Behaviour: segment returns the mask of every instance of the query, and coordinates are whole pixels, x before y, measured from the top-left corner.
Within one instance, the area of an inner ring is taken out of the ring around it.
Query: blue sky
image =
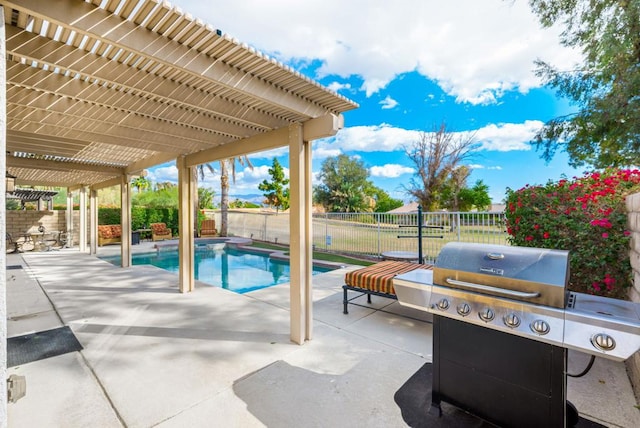
[[[317,173],[323,160],[342,153],[360,158],[369,170],[371,181],[397,199],[410,200],[403,188],[411,180],[414,170],[403,149],[417,140],[420,132],[427,132],[443,122],[454,132],[474,132],[479,148],[467,162],[472,170],[468,185],[483,179],[495,204],[502,202],[507,187],[516,189],[528,184],[543,184],[550,180],[581,175],[584,169],[569,168],[566,155],[561,152],[547,165],[529,143],[544,121],[571,111],[571,106],[556,97],[534,74],[534,60],[540,58],[566,70],[580,60],[579,54],[558,45],[559,29],[542,29],[524,0],[452,0],[447,2],[432,0],[307,0],[243,0],[211,3],[198,0],[172,0],[173,5],[246,44],[250,45],[358,103],[361,108],[345,113],[345,128],[334,137],[313,142],[313,171]],[[231,195],[258,194],[257,184],[269,177],[267,171],[275,156],[288,169],[288,151],[282,150],[251,155],[253,170],[239,167]],[[155,181],[177,181],[177,171],[172,164],[150,170],[149,178]],[[219,193],[219,174],[208,175],[203,184]]]

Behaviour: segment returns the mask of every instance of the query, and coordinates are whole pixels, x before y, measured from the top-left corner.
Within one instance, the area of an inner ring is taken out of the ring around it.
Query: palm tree
[[[229,197],[229,169],[231,169],[231,174],[233,182],[235,183],[236,173],[236,160],[242,166],[246,166],[253,170],[253,166],[247,156],[245,155],[238,158],[233,157],[233,158],[224,159],[220,161],[221,173],[221,215],[220,236],[227,236],[228,232],[228,219]]]
[[[131,183],[133,187],[137,189],[138,193],[151,187],[151,183],[146,177],[141,175],[133,179]]]

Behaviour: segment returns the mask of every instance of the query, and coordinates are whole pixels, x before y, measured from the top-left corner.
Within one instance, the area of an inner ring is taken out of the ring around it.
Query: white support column
[[[186,166],[186,157],[181,157],[175,160],[178,171],[179,201],[179,288],[181,293],[191,292],[195,289],[194,266],[194,208],[195,182],[191,168]]]
[[[97,254],[97,236],[98,214],[98,200],[97,191],[93,189],[90,189],[90,206],[89,213],[90,245],[90,254],[94,255]]]
[[[312,280],[313,272],[313,233],[312,226],[313,222],[312,215],[312,143],[309,141],[303,141],[304,160],[305,168],[304,178],[305,184],[304,205],[305,245],[305,283],[304,281],[305,290],[306,337],[305,340],[311,340],[313,335],[313,284]]]
[[[87,221],[86,223],[87,215],[87,188],[83,185],[79,190],[79,248],[80,252],[87,252]]]
[[[301,125],[297,124],[289,126],[290,208],[290,274],[291,278],[290,289],[290,337],[293,342],[301,344],[310,339],[312,334],[312,294],[311,271],[312,254],[311,243],[311,209],[310,195],[311,173],[310,164],[311,160],[310,143],[304,143]]]
[[[7,358],[6,342],[7,336],[7,318],[6,295],[7,282],[6,265],[6,256],[0,259],[0,298],[0,347],[0,380],[0,426],[4,427],[8,426],[7,405],[7,368],[6,364]],[[6,46],[4,8],[0,8],[0,148],[2,153],[6,153],[6,109],[7,105],[6,88]],[[5,207],[6,199],[6,182],[4,179],[2,184],[0,184],[0,206]],[[0,209],[0,228],[6,231],[6,209]],[[6,155],[0,156],[0,171],[6,172]],[[6,240],[0,247],[0,253],[6,254]]]
[[[128,267],[132,265],[131,252],[131,215],[130,202],[131,198],[129,178],[126,174],[121,177],[121,234],[121,263],[122,267]]]
[[[69,248],[73,247],[74,226],[73,217],[73,192],[67,187],[67,198],[66,221],[66,226],[67,240],[66,247]]]

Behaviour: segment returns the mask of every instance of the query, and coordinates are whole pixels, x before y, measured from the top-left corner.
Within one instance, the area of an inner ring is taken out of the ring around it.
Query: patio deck
[[[289,285],[281,285],[243,295],[199,283],[193,293],[179,294],[177,276],[148,265],[121,269],[76,250],[7,255],[7,266],[23,265],[7,272],[8,337],[69,325],[85,349],[11,368],[7,372],[27,376],[27,396],[8,406],[9,426],[68,427],[151,427],[217,426],[232,427],[406,427],[394,398],[395,392],[426,362],[431,361],[431,325],[426,314],[399,306],[395,301],[374,297],[373,309],[351,306],[349,315],[342,315],[342,284],[347,268],[314,276],[314,339],[300,347],[289,342]],[[611,427],[640,427],[640,415],[623,364],[597,358],[593,369],[585,378],[569,379],[569,398],[583,415]],[[569,366],[571,372],[581,371],[589,357],[571,352]],[[133,251],[145,251],[142,244]]]

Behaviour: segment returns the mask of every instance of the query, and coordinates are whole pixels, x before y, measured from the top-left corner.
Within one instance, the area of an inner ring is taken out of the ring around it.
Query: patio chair
[[[14,241],[11,235],[7,232],[6,233],[6,253],[8,254],[20,251],[20,247],[18,243],[19,242]]]
[[[350,301],[367,293],[367,303],[371,304],[371,294],[391,299],[397,299],[393,285],[393,278],[398,275],[418,269],[432,269],[432,266],[402,261],[384,261],[364,268],[349,272],[345,276],[345,285],[343,285],[343,313],[348,315],[348,304],[367,307]],[[358,292],[358,295],[349,299],[347,294],[349,290]]]
[[[152,233],[152,241],[157,241],[169,239],[172,239],[172,233],[171,229],[167,228],[166,223],[152,223],[150,226]]]
[[[216,228],[215,221],[216,220],[209,219],[207,220],[203,220],[201,224],[199,237],[210,237],[217,236],[218,232]]]

